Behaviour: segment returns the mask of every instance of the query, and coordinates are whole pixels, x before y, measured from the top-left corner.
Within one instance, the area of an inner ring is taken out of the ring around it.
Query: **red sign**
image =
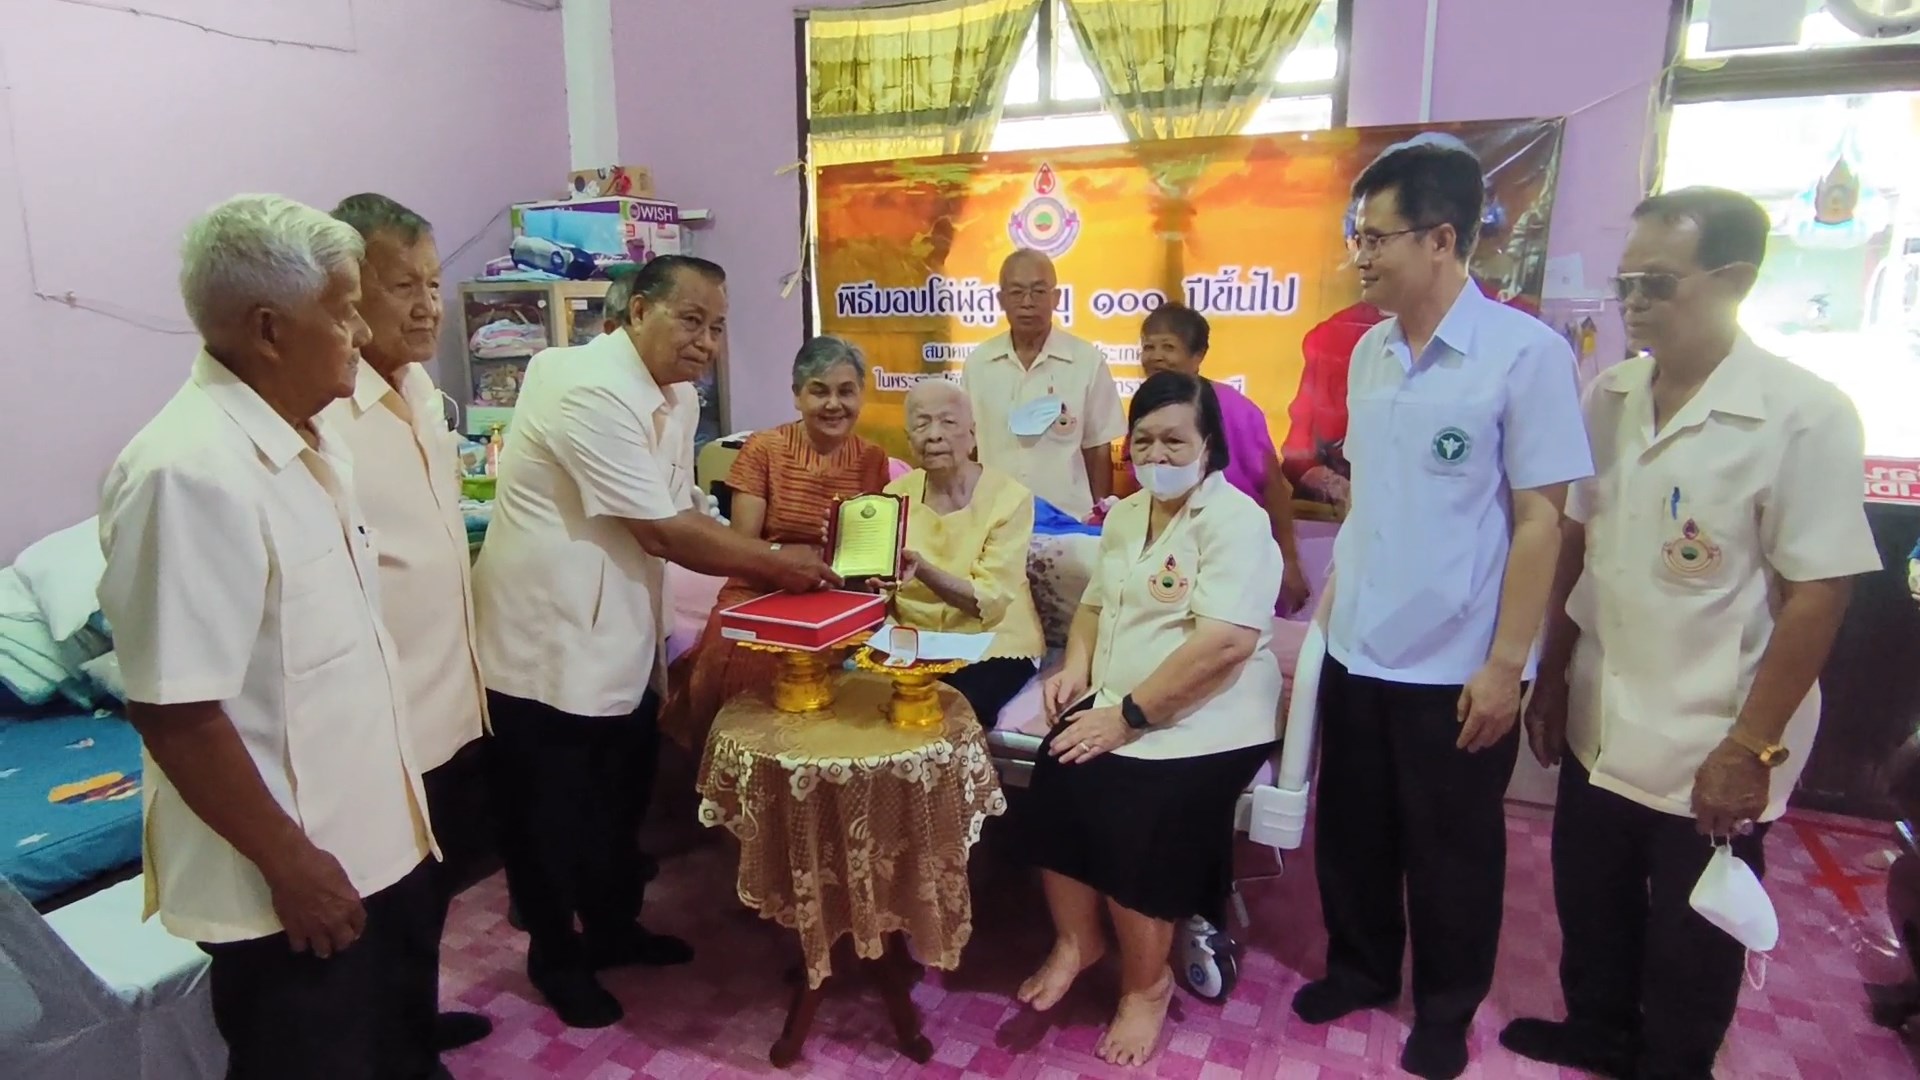
[[[1870,502],[1909,505],[1920,505],[1920,459],[1874,458],[1865,459],[1865,499]]]

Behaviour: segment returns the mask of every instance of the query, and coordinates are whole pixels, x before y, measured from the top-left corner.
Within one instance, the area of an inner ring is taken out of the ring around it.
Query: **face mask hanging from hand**
[[[1198,485],[1204,477],[1204,452],[1186,465],[1158,464],[1133,464],[1134,477],[1141,487],[1157,499],[1166,500],[1176,499],[1186,494]]]
[[[1753,952],[1766,953],[1778,944],[1779,928],[1776,911],[1758,878],[1746,862],[1734,855],[1730,846],[1718,845],[1690,896],[1690,906],[1703,917]]]

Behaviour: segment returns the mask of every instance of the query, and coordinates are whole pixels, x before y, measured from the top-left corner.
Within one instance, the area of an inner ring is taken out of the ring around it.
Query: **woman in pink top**
[[[1219,404],[1230,460],[1224,474],[1226,481],[1264,505],[1286,565],[1278,608],[1283,616],[1303,608],[1311,592],[1298,557],[1292,511],[1292,487],[1282,471],[1264,412],[1230,384],[1212,382]],[[1148,314],[1141,327],[1141,363],[1148,376],[1165,369],[1198,377],[1210,342],[1210,326],[1203,315],[1184,305],[1170,302]]]

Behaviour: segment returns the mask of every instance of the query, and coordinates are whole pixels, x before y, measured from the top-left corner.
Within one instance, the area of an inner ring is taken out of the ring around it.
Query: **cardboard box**
[[[569,198],[574,200],[605,197],[651,197],[654,191],[650,170],[642,166],[616,165],[592,170],[578,170],[570,173]]]
[[[609,197],[515,204],[511,209],[510,220],[514,237],[530,236],[583,249],[593,255],[629,259],[640,264],[660,255],[687,253],[677,204],[653,199]]]
[[[830,590],[804,594],[772,593],[720,611],[722,637],[738,641],[758,641],[812,652],[830,648],[881,624],[885,618],[885,598],[879,595],[841,590]]]

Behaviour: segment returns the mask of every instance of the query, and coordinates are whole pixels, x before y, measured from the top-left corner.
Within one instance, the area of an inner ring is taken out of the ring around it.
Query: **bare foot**
[[[1065,996],[1080,973],[1100,960],[1105,954],[1105,940],[1098,940],[1091,951],[1065,936],[1058,937],[1048,957],[1038,971],[1023,983],[1018,992],[1018,1000],[1041,1012],[1049,1010]]]
[[[1158,1041],[1171,997],[1172,985],[1171,972],[1166,972],[1155,987],[1147,991],[1122,994],[1115,1017],[1097,1050],[1101,1059],[1115,1066],[1132,1067],[1142,1066],[1152,1057]]]

